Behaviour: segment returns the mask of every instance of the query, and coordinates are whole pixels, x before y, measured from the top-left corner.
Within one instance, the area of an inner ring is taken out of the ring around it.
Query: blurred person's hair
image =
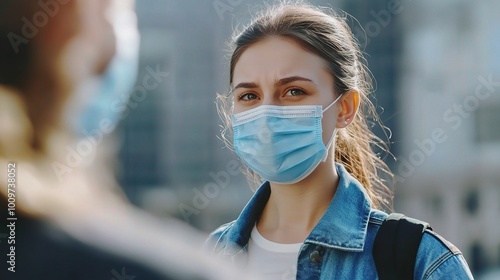
[[[334,93],[341,94],[355,88],[360,94],[361,99],[359,111],[350,125],[338,131],[335,143],[335,161],[342,164],[365,188],[373,203],[373,207],[378,208],[385,206],[392,208],[392,192],[381,175],[393,179],[393,174],[385,163],[374,151],[372,145],[384,151],[388,152],[387,144],[373,133],[366,121],[371,118],[383,127],[379,120],[374,106],[368,96],[372,91],[371,77],[358,44],[346,22],[346,18],[329,9],[321,9],[299,1],[285,1],[280,4],[269,7],[240,32],[236,33],[233,39],[232,46],[233,50],[230,61],[230,84],[232,85],[233,74],[235,66],[243,52],[258,41],[274,36],[280,36],[293,39],[305,49],[317,55],[326,61],[330,72],[334,78]],[[225,123],[225,127],[222,132],[222,138],[231,149],[232,145],[229,134],[231,125],[230,114],[232,108],[231,95],[218,95],[219,102],[218,106],[220,114]],[[247,170],[251,181],[257,182],[261,181],[255,173]]]
[[[33,15],[36,10],[36,1],[28,1],[4,0],[0,2],[0,38],[0,55],[2,53],[0,67],[0,83],[12,87],[21,88],[28,75],[34,44],[21,44],[14,46],[11,40],[18,39],[16,35],[22,36],[23,23],[21,19],[27,15]]]
[[[66,58],[73,56],[65,53],[73,46],[72,41],[87,28],[89,20],[84,20],[84,15],[81,8],[82,4],[77,0],[54,1],[10,0],[1,0],[0,5],[0,72],[0,84],[11,89],[18,95],[27,113],[33,132],[30,146],[35,151],[44,153],[47,147],[46,141],[55,130],[61,129],[63,120],[61,114],[67,98],[71,94],[79,78],[75,75],[82,75],[84,69],[86,73],[103,71],[104,67],[108,64],[113,54],[114,45],[94,53],[87,58],[88,65],[78,66],[75,59],[71,61]],[[110,0],[101,0],[95,5],[109,5]],[[63,63],[74,63],[73,69],[69,69]],[[102,28],[101,32],[109,32],[113,27]],[[81,58],[88,54],[82,53]],[[49,4],[54,6],[46,8]]]
[[[43,12],[38,1],[16,0],[1,0],[0,5],[0,50],[1,55],[0,72],[0,84],[13,89],[19,96],[22,103],[27,112],[33,133],[30,145],[35,150],[42,151],[45,145],[44,141],[48,134],[48,128],[55,125],[58,112],[57,108],[61,106],[62,101],[61,94],[58,89],[57,80],[52,69],[56,66],[48,50],[56,46],[62,47],[64,44],[63,40],[70,40],[70,33],[76,33],[76,20],[72,22],[66,20],[65,27],[57,27],[59,17],[68,17],[76,1],[70,0],[64,5],[59,6],[60,11],[53,18],[49,18],[44,26],[38,27],[33,23],[34,15],[38,12]],[[50,34],[53,28],[67,29],[67,34],[61,35],[60,29]],[[59,50],[53,49],[54,54]],[[32,32],[26,37],[28,31]]]

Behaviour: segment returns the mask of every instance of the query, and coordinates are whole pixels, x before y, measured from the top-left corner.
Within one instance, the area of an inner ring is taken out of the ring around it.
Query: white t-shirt
[[[303,243],[287,244],[276,243],[266,239],[260,234],[254,225],[248,245],[248,261],[249,269],[262,280],[275,280],[296,279],[296,274],[298,254]]]

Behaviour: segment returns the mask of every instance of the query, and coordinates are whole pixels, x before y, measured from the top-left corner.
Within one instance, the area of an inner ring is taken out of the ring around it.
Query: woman
[[[377,272],[372,255],[373,242],[379,227],[388,214],[376,209],[389,204],[390,192],[376,171],[391,174],[387,167],[370,148],[371,144],[381,143],[367,127],[367,113],[373,113],[373,106],[367,98],[370,88],[369,76],[362,62],[362,54],[343,18],[301,3],[277,5],[258,17],[235,38],[235,48],[230,62],[231,103],[228,120],[232,126],[234,149],[252,172],[265,180],[237,219],[217,229],[208,240],[213,252],[236,259],[245,258],[250,269],[266,279],[377,279]],[[414,279],[471,279],[472,275],[461,253],[438,236],[427,230],[423,236],[414,270]]]

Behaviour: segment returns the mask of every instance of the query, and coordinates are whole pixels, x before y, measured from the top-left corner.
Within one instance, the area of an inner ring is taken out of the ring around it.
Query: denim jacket
[[[370,200],[361,184],[347,172],[343,166],[337,164],[337,169],[340,179],[336,193],[329,206],[323,216],[302,245],[298,257],[296,279],[378,279],[376,268],[372,255],[373,242],[379,228],[386,217],[386,213],[371,208]],[[206,246],[212,253],[226,257],[234,261],[245,261],[248,243],[252,229],[266,204],[271,192],[269,183],[265,182],[257,191],[236,220],[220,227],[211,234],[207,241]],[[425,231],[418,252],[414,272],[414,279],[474,279],[460,251],[450,243],[431,231]]]

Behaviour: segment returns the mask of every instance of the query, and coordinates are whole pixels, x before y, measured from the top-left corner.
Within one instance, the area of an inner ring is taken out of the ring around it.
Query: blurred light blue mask
[[[101,122],[105,122],[107,127],[115,127],[119,120],[124,110],[124,106],[113,106],[117,104],[126,104],[131,94],[138,73],[139,51],[140,38],[137,29],[136,17],[133,11],[119,11],[112,19],[112,23],[116,36],[116,52],[102,76],[97,76],[83,82],[77,89],[73,97],[73,107],[68,108],[66,115],[70,125],[80,137],[85,137],[100,130]],[[75,114],[75,108],[80,108]]]
[[[322,114],[339,100],[340,96],[323,110],[321,105],[285,106],[264,105],[231,116],[234,134],[234,147],[237,154],[245,163],[248,167],[264,179],[273,182],[289,184],[299,182],[310,174],[320,163],[325,161],[333,139],[333,134],[326,147],[322,139]]]

